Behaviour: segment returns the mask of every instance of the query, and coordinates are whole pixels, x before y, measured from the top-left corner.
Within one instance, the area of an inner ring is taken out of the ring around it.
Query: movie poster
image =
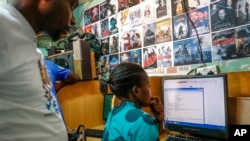
[[[117,18],[118,22],[118,26],[122,29],[122,27],[124,27],[130,29],[129,22],[130,24],[129,17],[129,9],[127,9],[123,11],[118,14],[118,20]]]
[[[239,27],[235,29],[236,33],[236,53],[238,58],[249,57],[250,57],[250,25],[245,26]]]
[[[229,29],[231,30],[224,30],[219,32],[213,33],[212,34],[212,49],[213,61],[217,61],[226,60],[237,58],[236,48],[235,41],[235,30],[233,29]]]
[[[115,16],[111,16],[109,19],[109,26],[110,30],[109,28],[110,34],[110,35],[117,34],[119,31],[117,23],[117,17]]]
[[[196,48],[197,46],[197,45],[194,38],[190,38],[190,39],[178,41],[176,42],[174,42],[173,47],[174,66],[188,65],[191,64],[192,60],[191,51],[191,47],[195,46]]]
[[[199,41],[197,37],[196,40],[193,42],[196,42],[196,46],[192,47],[192,52],[191,50],[192,58],[192,64],[207,63],[211,63],[212,61],[212,50],[211,39],[211,35],[209,34],[205,34],[207,35],[203,35],[199,36]]]
[[[84,11],[84,17],[83,15],[84,21],[84,26],[86,26],[92,23],[92,20],[91,9],[88,9]]]
[[[159,21],[156,22],[156,43],[158,43],[167,42],[172,40],[172,36],[171,23],[172,25],[171,20],[171,18],[169,18]]]
[[[189,37],[189,28],[186,14],[181,14],[183,15],[180,15],[173,17],[173,36],[174,38],[172,39],[177,40],[183,39]]]
[[[109,26],[109,22],[108,18],[106,19],[105,19],[100,22],[101,26],[101,34],[102,38],[106,37],[110,35]]]
[[[103,19],[108,18],[108,17],[113,15],[117,13],[118,11],[118,1],[116,0],[106,0],[100,4],[100,19]]]
[[[154,44],[153,46],[148,46],[150,47],[143,48],[143,65],[144,69],[148,69],[157,68],[157,48]]]
[[[172,42],[166,42],[168,43],[158,44],[157,47],[157,67],[160,68],[167,67],[171,67],[173,65],[172,60],[172,50],[173,46]]]
[[[129,0],[117,0],[118,2],[118,12],[123,11],[129,8],[130,7],[129,4]]]
[[[101,43],[102,55],[108,55],[109,53],[109,37],[107,37],[102,39],[101,38]]]
[[[235,17],[236,25],[241,25],[250,23],[249,12],[250,12],[249,10],[250,0],[237,0],[235,3],[235,13],[236,11]]]
[[[110,42],[109,41],[110,50],[110,54],[118,53],[119,51],[119,34],[114,34],[116,35],[111,35],[109,40]]]
[[[209,34],[206,35],[204,35],[200,36],[199,40],[196,38],[191,38],[175,42],[174,43],[174,53],[173,51],[174,57],[174,66],[180,66],[184,65],[197,64],[210,62],[212,61],[211,44],[211,40],[208,39],[211,39]]]
[[[119,55],[117,54],[113,54],[109,56],[109,72],[111,72],[119,63]]]
[[[99,21],[99,17],[100,19],[99,14],[99,5],[97,5],[91,8],[91,23],[93,23]]]
[[[151,1],[146,1],[144,2],[139,5],[142,9],[142,20],[143,18],[142,23],[143,24],[147,24],[145,23],[153,22],[155,19],[155,8]]]
[[[99,79],[101,79],[108,80],[109,74],[109,56],[108,55],[104,55],[102,56],[101,56],[100,60],[99,64],[100,62],[99,67],[100,65],[98,72],[97,72]]]
[[[197,9],[207,5],[210,3],[210,0],[188,0],[188,9],[189,11]]]
[[[155,7],[156,17],[157,19],[162,18],[171,17],[172,13],[171,15],[171,0],[155,0]]]
[[[171,0],[172,4],[172,16],[180,15],[181,14],[185,13],[189,10],[187,10],[188,0]]]
[[[141,48],[143,45],[143,39],[142,28],[140,27],[138,28],[137,28],[130,30],[130,31],[131,39],[130,37],[132,44],[132,48],[131,49]]]
[[[144,47],[152,45],[156,44],[155,43],[156,38],[155,31],[155,23],[150,23],[152,24],[147,24],[143,26],[143,36],[144,34],[143,39],[144,43]]]
[[[217,31],[224,29],[230,28],[235,26],[235,10],[233,5],[233,1],[231,0],[223,0],[210,4],[210,8],[211,24],[212,32]]]
[[[84,32],[88,33],[92,33],[92,25],[91,24],[84,27]]]
[[[121,39],[119,39],[120,45],[120,52],[122,52],[132,49],[133,47],[131,39],[131,35],[132,36],[130,32],[128,31],[123,32],[121,33],[119,38]]]
[[[131,50],[130,53],[130,62],[133,63],[140,65],[142,65],[141,54],[141,49],[137,49],[135,50]]]
[[[92,24],[92,34],[94,34],[95,35],[97,39],[101,39],[101,34],[100,25],[100,21],[98,22],[96,22]]]
[[[142,13],[143,13],[142,10],[141,5],[137,5],[135,6],[130,8],[129,11],[129,19],[131,27],[133,28],[142,24],[142,18],[143,20]]]
[[[120,63],[126,62],[130,62],[130,52],[122,52],[124,53],[120,53]]]
[[[208,33],[210,32],[210,23],[209,16],[208,7],[205,7],[191,11],[188,13],[191,21],[189,21],[189,26],[190,36],[196,36]]]

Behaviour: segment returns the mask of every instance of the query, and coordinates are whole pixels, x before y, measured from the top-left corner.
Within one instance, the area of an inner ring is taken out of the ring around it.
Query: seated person
[[[108,80],[100,79],[100,90],[102,94],[107,94],[108,86],[113,94],[121,101],[120,105],[112,109],[108,116],[105,126],[104,133],[102,139],[103,141],[116,140],[122,140],[129,141],[127,140],[140,141],[155,141],[159,140],[159,123],[163,121],[163,106],[160,101],[157,97],[152,97],[150,89],[149,79],[147,74],[143,68],[140,65],[132,63],[121,63],[115,68],[111,72]],[[142,110],[142,107],[149,107],[154,115],[154,117]]]

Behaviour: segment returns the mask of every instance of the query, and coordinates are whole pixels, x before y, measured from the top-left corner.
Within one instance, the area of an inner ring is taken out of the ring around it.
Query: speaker
[[[96,74],[95,61],[94,52],[90,51],[90,44],[88,41],[82,40],[77,40],[73,42],[73,50],[74,54],[73,57],[74,61],[75,73],[77,73],[83,81],[84,80],[89,80],[94,79],[96,78]]]
[[[63,53],[55,54],[52,56],[47,57],[47,59],[51,60],[56,64],[62,67],[69,69],[74,72],[74,67],[73,56],[73,52],[71,51],[72,52],[67,52]]]

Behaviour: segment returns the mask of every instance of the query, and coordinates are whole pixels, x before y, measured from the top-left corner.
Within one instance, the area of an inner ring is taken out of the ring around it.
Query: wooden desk
[[[101,141],[101,138],[99,138],[87,137],[87,141]],[[161,134],[160,137],[160,141],[165,141],[166,137],[167,139],[168,134],[164,133],[165,134]],[[104,129],[104,124],[102,125],[100,125],[93,128],[94,129]]]

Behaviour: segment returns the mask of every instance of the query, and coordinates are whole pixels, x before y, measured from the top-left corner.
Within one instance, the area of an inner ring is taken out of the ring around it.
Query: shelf
[[[51,58],[56,57],[62,55],[73,53],[72,49],[71,51],[61,52],[63,53],[58,53],[53,55],[47,56],[44,57],[46,58]]]

